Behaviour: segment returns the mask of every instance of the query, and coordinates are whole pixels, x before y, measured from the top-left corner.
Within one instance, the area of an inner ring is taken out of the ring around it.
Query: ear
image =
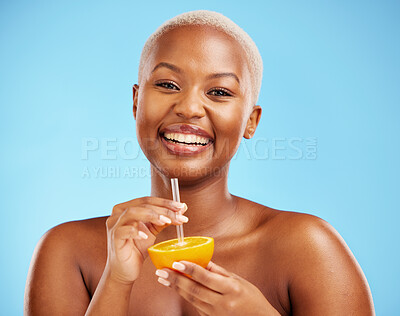
[[[252,138],[255,132],[257,127],[260,120],[262,111],[261,106],[257,105],[256,104],[253,108],[249,118],[247,122],[246,128],[243,137],[247,139],[248,139]]]
[[[137,107],[138,97],[138,92],[139,86],[136,84],[134,84],[133,87],[133,111],[134,119],[136,120]]]

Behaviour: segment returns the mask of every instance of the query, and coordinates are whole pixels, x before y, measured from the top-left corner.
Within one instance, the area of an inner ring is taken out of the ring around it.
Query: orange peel
[[[210,237],[198,236],[192,236],[190,237],[185,237],[183,246],[179,244],[178,239],[173,239],[158,243],[148,248],[148,252],[151,260],[157,269],[168,268],[173,269],[172,266],[173,262],[182,260],[192,262],[206,268],[212,257],[214,249],[214,239]]]

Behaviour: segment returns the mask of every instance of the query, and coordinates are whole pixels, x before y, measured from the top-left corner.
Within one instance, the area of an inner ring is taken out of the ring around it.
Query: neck
[[[221,226],[226,225],[226,222],[230,220],[236,211],[237,200],[228,190],[227,178],[229,165],[219,175],[215,175],[204,178],[195,182],[186,182],[182,181],[179,183],[180,195],[180,200],[188,205],[188,209],[185,214],[189,218],[189,222],[183,225],[184,231],[190,236],[199,235],[215,236]],[[168,199],[172,199],[172,195],[170,178],[160,173],[152,166],[151,187],[151,195]],[[164,230],[163,233],[168,238],[176,238],[176,230],[171,227]]]

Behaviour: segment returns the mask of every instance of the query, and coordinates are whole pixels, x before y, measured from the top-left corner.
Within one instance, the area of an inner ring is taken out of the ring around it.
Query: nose
[[[204,105],[199,94],[195,89],[190,89],[192,90],[181,94],[181,98],[177,102],[174,107],[174,113],[178,116],[187,119],[198,119],[204,117],[206,113],[204,107]]]

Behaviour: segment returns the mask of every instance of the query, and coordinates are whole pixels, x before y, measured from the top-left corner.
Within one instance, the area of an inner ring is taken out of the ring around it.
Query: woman
[[[138,83],[133,90],[133,112],[136,122],[139,144],[151,164],[151,197],[137,198],[115,206],[110,217],[99,218],[62,224],[47,232],[36,249],[27,282],[25,313],[31,315],[374,315],[374,309],[368,284],[356,260],[338,233],[325,221],[310,215],[275,210],[230,194],[227,185],[229,164],[243,137],[252,138],[261,117],[261,107],[256,104],[261,83],[262,61],[255,44],[236,24],[218,13],[206,11],[195,11],[180,15],[162,25],[147,41],[141,56]],[[216,241],[213,260],[206,269],[189,262],[176,262],[173,267],[191,277],[169,269],[155,270],[147,256],[147,248],[157,242],[177,237],[173,225],[183,224],[188,235],[212,236]],[[171,202],[171,177],[179,177],[181,199],[187,205]]]

